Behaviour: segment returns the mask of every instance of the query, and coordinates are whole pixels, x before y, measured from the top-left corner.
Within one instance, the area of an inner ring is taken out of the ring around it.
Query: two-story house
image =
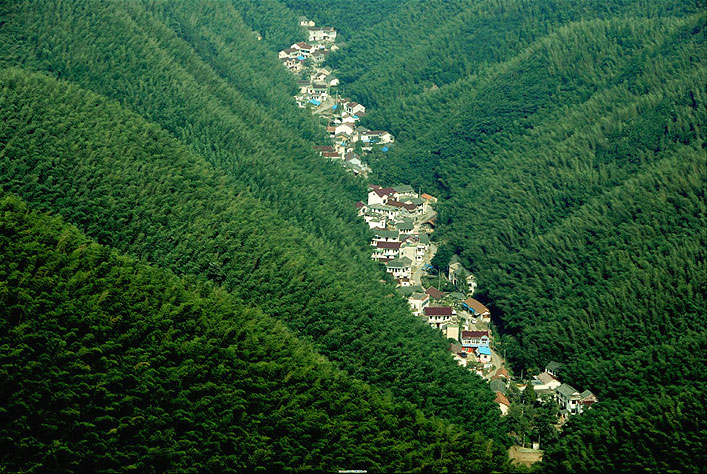
[[[570,414],[580,414],[583,410],[583,406],[581,402],[581,395],[575,388],[567,384],[563,383],[556,388],[556,399],[561,409],[566,410]]]
[[[386,204],[388,200],[392,200],[395,192],[392,188],[388,187],[384,188],[377,185],[368,185],[368,205],[377,204]]]
[[[395,223],[395,227],[400,234],[411,234],[414,229],[414,224],[413,219],[405,218]]]
[[[348,113],[352,115],[356,115],[359,113],[365,113],[366,107],[354,101],[351,101],[344,104],[344,110]]]
[[[479,361],[487,368],[491,363],[491,349],[487,346],[481,346],[476,349],[476,353]]]
[[[468,352],[478,347],[488,347],[490,343],[490,338],[488,330],[466,330],[462,332],[461,337],[461,341],[462,345]]]
[[[390,261],[386,263],[386,272],[392,275],[395,279],[406,278],[410,278],[411,274],[411,261],[406,258],[399,258]]]
[[[429,296],[420,292],[416,292],[408,297],[408,302],[414,315],[420,316],[429,303]]]
[[[401,243],[399,242],[390,242],[378,241],[372,255],[372,259],[380,261],[386,261],[391,260],[398,257],[400,249]]]
[[[313,46],[307,43],[303,42],[297,42],[299,43],[292,44],[290,48],[294,49],[298,51],[299,55],[305,56],[305,57],[310,55],[313,50]]]
[[[454,312],[453,308],[449,307],[431,307],[427,306],[429,307],[424,308],[423,313],[431,327],[440,328],[445,325],[451,322]]]
[[[337,35],[337,31],[332,27],[322,27],[310,26],[308,29],[308,41],[313,42],[335,42]]]

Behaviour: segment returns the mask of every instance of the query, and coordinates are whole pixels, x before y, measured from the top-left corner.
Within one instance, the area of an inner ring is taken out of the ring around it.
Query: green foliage
[[[468,435],[438,419],[427,419],[409,403],[395,403],[342,373],[280,323],[244,305],[213,284],[179,279],[165,271],[148,266],[93,243],[58,219],[32,212],[17,197],[0,197],[0,446],[0,462],[7,471],[120,472],[135,470],[142,472],[314,470],[323,471],[354,468],[375,471],[465,470],[478,471],[503,465],[504,451],[476,435]]]
[[[572,419],[563,427],[563,437],[545,455],[543,462],[546,470],[554,472],[605,472],[630,473],[639,471],[695,473],[700,472],[707,461],[704,450],[704,442],[707,431],[703,422],[707,414],[702,400],[705,387],[704,379],[698,386],[685,385],[676,390],[658,390],[653,394],[635,399],[602,403],[576,419]]]
[[[420,15],[400,14],[350,40],[347,50],[332,59],[344,80],[341,88],[372,109],[366,119],[371,127],[391,130],[396,136],[396,148],[379,164],[381,180],[410,182],[447,198],[439,206],[437,238],[445,243],[435,264],[442,265],[451,253],[458,253],[479,279],[481,295],[505,332],[504,345],[517,369],[539,368],[552,359],[567,362],[563,380],[598,394],[603,421],[596,422],[597,412],[571,420],[577,435],[563,434],[546,467],[575,471],[696,470],[700,467],[694,440],[704,431],[704,417],[677,409],[680,387],[703,384],[705,363],[698,339],[707,329],[707,230],[705,131],[705,5],[687,1],[537,2],[509,1],[418,3]],[[659,435],[644,436],[638,423],[629,421],[650,404],[636,405],[636,400],[661,396],[675,409],[672,423],[663,423],[651,414],[647,426]],[[665,459],[677,440],[684,440],[688,454],[679,461]],[[612,439],[608,450],[600,445],[612,421],[626,423]],[[654,454],[632,448],[635,442],[653,446]],[[672,433],[684,426],[689,433]]]
[[[59,213],[101,243],[106,244],[182,275],[192,274],[211,279],[249,303],[282,320],[350,374],[415,405],[428,414],[442,416],[470,430],[501,438],[500,427],[489,390],[482,381],[456,365],[446,352],[446,344],[439,334],[411,316],[404,300],[389,296],[393,288],[378,284],[380,271],[369,259],[366,251],[355,247],[340,247],[290,225],[247,193],[237,193],[234,178],[227,177],[158,128],[97,95],[44,77],[9,69],[0,74],[1,141],[5,146],[0,154],[0,175],[3,187],[19,194],[40,209]]]

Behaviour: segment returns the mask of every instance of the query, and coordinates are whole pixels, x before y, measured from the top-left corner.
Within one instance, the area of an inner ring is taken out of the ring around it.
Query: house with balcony
[[[408,302],[414,315],[418,316],[422,315],[423,311],[429,304],[429,296],[423,293],[419,292],[415,292],[408,297]]]
[[[371,258],[378,261],[388,261],[398,257],[400,252],[401,242],[391,242],[377,241],[374,251]]]
[[[392,260],[386,263],[386,272],[392,275],[395,279],[406,278],[410,278],[411,274],[411,260],[403,257]]]
[[[377,204],[387,204],[388,200],[393,200],[395,192],[393,188],[388,187],[384,188],[377,185],[369,185],[368,190],[368,205]]]
[[[555,391],[556,395],[556,400],[562,410],[566,410],[567,413],[571,415],[577,414],[581,414],[583,410],[582,399],[581,394],[573,387],[567,384],[563,383],[557,387]]]
[[[490,338],[488,330],[466,330],[461,333],[461,342],[463,347],[469,352],[473,351],[476,347],[489,347],[490,343]]]
[[[424,308],[423,313],[426,318],[429,325],[434,328],[441,328],[452,321],[452,317],[455,313],[453,308],[445,306],[446,307],[431,307],[427,306],[429,307]]]
[[[405,219],[400,220],[395,223],[395,227],[400,234],[411,234],[414,229],[414,224],[413,220],[408,218],[403,218]]]
[[[335,42],[337,35],[337,31],[332,27],[325,27],[310,26],[308,29],[308,41],[313,42]]]

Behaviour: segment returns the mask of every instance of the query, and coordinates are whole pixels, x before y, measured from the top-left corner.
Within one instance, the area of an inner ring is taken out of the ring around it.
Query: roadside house
[[[481,303],[477,300],[472,298],[467,298],[462,304],[462,308],[467,309],[474,317],[481,318],[482,320],[487,322],[490,321],[490,312],[486,306]]]
[[[489,331],[485,330],[467,330],[461,332],[461,342],[463,347],[470,349],[483,346],[488,347],[490,343]]]
[[[387,262],[386,267],[386,271],[392,275],[395,279],[404,278],[410,278],[411,274],[411,261],[406,258],[399,258]]]
[[[423,311],[424,315],[427,319],[428,324],[433,327],[439,328],[443,325],[450,322],[454,313],[453,309],[450,307],[431,307],[427,306]]]
[[[476,349],[476,352],[478,356],[480,362],[484,364],[484,366],[488,366],[491,362],[491,351],[489,347],[487,346],[481,346]]]

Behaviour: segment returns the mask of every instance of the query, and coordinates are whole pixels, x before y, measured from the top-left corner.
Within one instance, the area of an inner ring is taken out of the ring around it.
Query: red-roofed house
[[[341,156],[336,152],[323,152],[322,155],[323,157],[331,159],[341,159]]]
[[[474,330],[476,331],[462,331],[461,338],[461,342],[463,347],[467,348],[478,347],[483,346],[488,347],[490,342],[489,333],[487,330],[480,331]]]
[[[336,150],[330,145],[316,145],[312,147],[314,148],[313,149],[320,152],[332,152]]]
[[[425,307],[423,312],[427,319],[428,324],[433,327],[440,328],[451,321],[454,310],[450,307]]]
[[[494,403],[498,404],[500,409],[502,413],[502,416],[507,414],[508,411],[510,406],[510,403],[508,399],[504,394],[500,392],[496,392],[496,396],[494,402]]]
[[[305,56],[311,53],[313,46],[310,45],[304,42],[300,42],[295,44],[291,45],[291,48],[298,50],[300,54],[304,55]]]
[[[469,309],[472,314],[476,317],[481,318],[486,321],[490,320],[490,312],[487,307],[474,298],[468,298],[463,302],[463,306]]]
[[[368,205],[379,204],[386,204],[388,201],[393,199],[395,192],[392,188],[387,187],[385,188],[377,187],[376,189],[370,188],[368,195]]]
[[[371,258],[375,260],[388,259],[395,258],[398,256],[401,244],[401,242],[395,242],[377,241],[376,244],[376,248],[375,248]]]
[[[426,294],[427,294],[433,299],[442,299],[447,294],[439,290],[434,287],[431,287],[426,290]]]

